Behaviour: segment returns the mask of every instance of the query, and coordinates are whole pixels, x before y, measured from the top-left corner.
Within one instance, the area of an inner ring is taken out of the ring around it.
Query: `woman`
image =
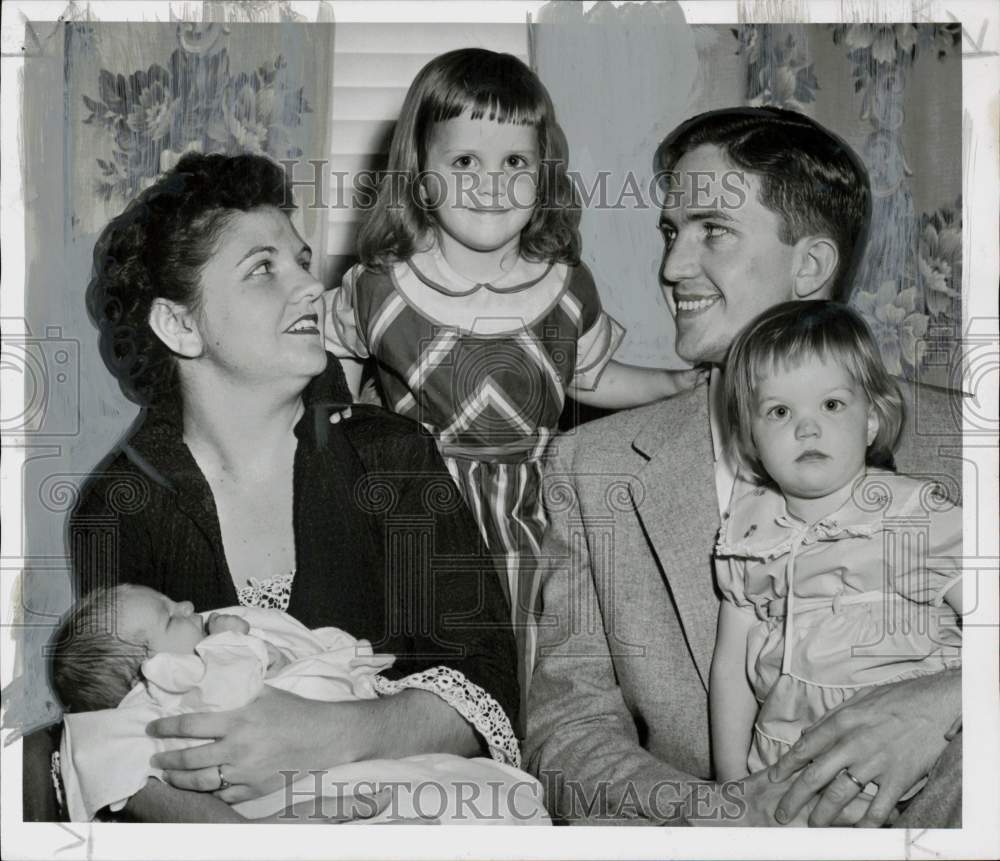
[[[143,820],[184,821],[230,818],[227,804],[255,797],[282,786],[280,771],[318,769],[352,761],[433,752],[491,756],[515,764],[520,760],[512,728],[517,699],[513,645],[497,575],[430,439],[416,425],[374,408],[355,407],[353,417],[333,426],[328,417],[349,399],[337,362],[329,362],[321,341],[322,287],[310,273],[310,252],[288,218],[292,197],[284,171],[260,156],[189,155],[107,226],[97,244],[87,299],[106,364],[129,396],[147,407],[138,428],[91,479],[71,517],[71,545],[78,596],[110,581],[140,583],[201,608],[243,603],[284,608],[308,627],[337,626],[398,657],[392,672],[398,693],[372,702],[320,703],[270,689],[240,710],[161,719],[148,727],[155,735],[214,741],[160,755],[169,786],[154,780],[128,803],[129,813]]]

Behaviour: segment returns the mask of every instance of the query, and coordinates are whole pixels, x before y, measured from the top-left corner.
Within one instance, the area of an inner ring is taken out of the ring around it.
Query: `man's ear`
[[[839,261],[839,251],[835,242],[824,236],[811,236],[800,239],[795,246],[793,281],[794,299],[803,299],[827,297],[831,292]]]
[[[154,300],[149,315],[149,324],[158,338],[173,352],[187,358],[194,358],[202,355],[204,344],[193,313],[186,306],[161,297]]]

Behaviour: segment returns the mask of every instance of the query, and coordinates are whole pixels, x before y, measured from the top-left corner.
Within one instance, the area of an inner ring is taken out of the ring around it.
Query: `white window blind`
[[[459,47],[478,47],[513,54],[528,63],[528,24],[520,23],[337,23],[334,33],[334,49],[330,161],[331,192],[328,199],[327,274],[333,285],[355,260],[355,239],[363,213],[351,207],[354,180],[362,171],[383,170],[394,126],[410,83],[423,65],[436,56]]]

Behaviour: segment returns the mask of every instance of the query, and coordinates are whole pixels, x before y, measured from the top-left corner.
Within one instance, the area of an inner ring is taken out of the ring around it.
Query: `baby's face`
[[[852,482],[864,469],[866,452],[878,429],[877,419],[862,388],[841,364],[812,357],[794,367],[780,366],[758,382],[756,389],[756,407],[752,420],[753,437],[761,462],[787,498],[814,499],[831,495]]]
[[[151,653],[192,654],[195,648],[206,636],[204,620],[199,614],[194,613],[191,601],[174,602],[165,595],[143,586],[129,586],[119,598],[118,605],[120,629],[125,638],[145,645]]]

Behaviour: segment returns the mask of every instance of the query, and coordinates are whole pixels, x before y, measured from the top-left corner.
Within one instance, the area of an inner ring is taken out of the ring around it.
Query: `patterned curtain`
[[[736,54],[743,60],[747,104],[772,105],[808,113],[849,140],[866,162],[872,183],[873,215],[867,251],[857,275],[852,304],[866,316],[878,339],[886,365],[892,373],[942,386],[958,385],[960,368],[952,363],[961,329],[962,254],[961,249],[961,131],[960,24],[850,25],[746,25],[731,31]]]
[[[190,152],[263,154],[278,160],[297,160],[295,179],[313,178],[306,160],[327,158],[328,107],[332,76],[333,25],[310,23],[150,23],[76,23],[66,27],[67,141],[72,167],[71,209],[74,236],[96,232],[135,195]],[[318,225],[320,210],[300,205],[302,224],[311,243],[323,238]]]

